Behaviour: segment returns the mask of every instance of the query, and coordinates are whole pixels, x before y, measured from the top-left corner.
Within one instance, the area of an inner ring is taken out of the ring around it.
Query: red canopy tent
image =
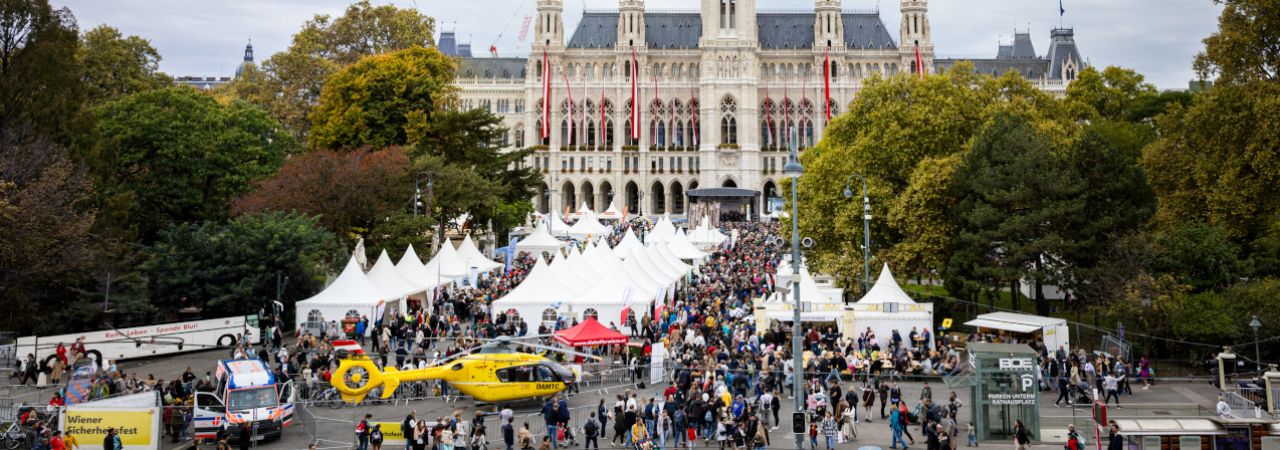
[[[594,317],[589,317],[574,327],[555,332],[555,339],[560,342],[574,347],[624,344],[628,341],[628,337],[620,332],[612,330],[602,325]]]

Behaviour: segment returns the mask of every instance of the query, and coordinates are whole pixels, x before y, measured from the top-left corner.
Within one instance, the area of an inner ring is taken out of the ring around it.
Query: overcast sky
[[[161,69],[172,75],[230,76],[240,60],[245,43],[251,38],[259,61],[287,47],[291,37],[306,20],[317,14],[341,15],[350,0],[51,0],[56,5],[70,7],[84,30],[104,23],[150,40],[162,55]],[[1202,47],[1201,40],[1215,30],[1220,8],[1208,0],[1063,0],[1067,12],[1061,24],[1075,29],[1077,42],[1083,56],[1096,66],[1116,65],[1135,69],[1161,88],[1185,88],[1194,75],[1190,67],[1194,56]],[[998,40],[1010,41],[1014,30],[1030,29],[1037,53],[1044,55],[1049,45],[1049,29],[1059,26],[1058,0],[933,0],[928,7],[937,57],[994,57]],[[389,3],[418,9],[436,18],[440,29],[456,29],[462,40],[471,39],[476,53],[483,53],[495,42],[503,56],[528,54],[529,41],[517,41],[523,17],[533,14],[535,0],[374,0],[375,5]],[[898,0],[843,0],[844,9],[880,9],[883,20],[896,39],[899,19]],[[584,8],[616,8],[617,0],[565,0],[565,30],[575,28]],[[758,9],[813,9],[812,0],[758,0]],[[693,0],[647,0],[647,8],[696,9],[701,2]]]

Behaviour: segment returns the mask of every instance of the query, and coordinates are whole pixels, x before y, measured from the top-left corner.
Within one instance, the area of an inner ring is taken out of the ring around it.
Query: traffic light
[[[800,434],[806,434],[808,431],[808,415],[804,412],[793,412],[793,433]]]

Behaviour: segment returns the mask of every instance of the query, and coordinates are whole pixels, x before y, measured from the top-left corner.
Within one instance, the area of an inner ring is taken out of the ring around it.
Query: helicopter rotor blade
[[[525,343],[524,346],[539,349],[575,356],[581,356],[585,358],[589,358],[595,360],[600,360],[604,359],[598,356],[571,350],[538,344],[533,344]]]

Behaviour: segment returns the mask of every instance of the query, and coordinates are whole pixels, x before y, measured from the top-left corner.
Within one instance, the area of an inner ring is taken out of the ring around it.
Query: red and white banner
[[[824,52],[824,99],[825,115],[828,122],[831,118],[831,113],[830,102],[831,104],[830,87],[831,66],[830,64],[829,53]],[[917,59],[919,58],[918,53],[918,47],[917,50]]]
[[[543,102],[542,115],[541,138],[545,140],[549,139],[550,133],[551,88],[551,68],[546,50],[544,50],[543,71]]]
[[[640,128],[640,111],[641,107],[638,103],[639,98],[638,71],[637,61],[635,49],[633,47],[632,52],[631,75],[630,73],[631,83],[631,115],[630,119],[631,125],[630,133],[633,140],[638,140]]]

